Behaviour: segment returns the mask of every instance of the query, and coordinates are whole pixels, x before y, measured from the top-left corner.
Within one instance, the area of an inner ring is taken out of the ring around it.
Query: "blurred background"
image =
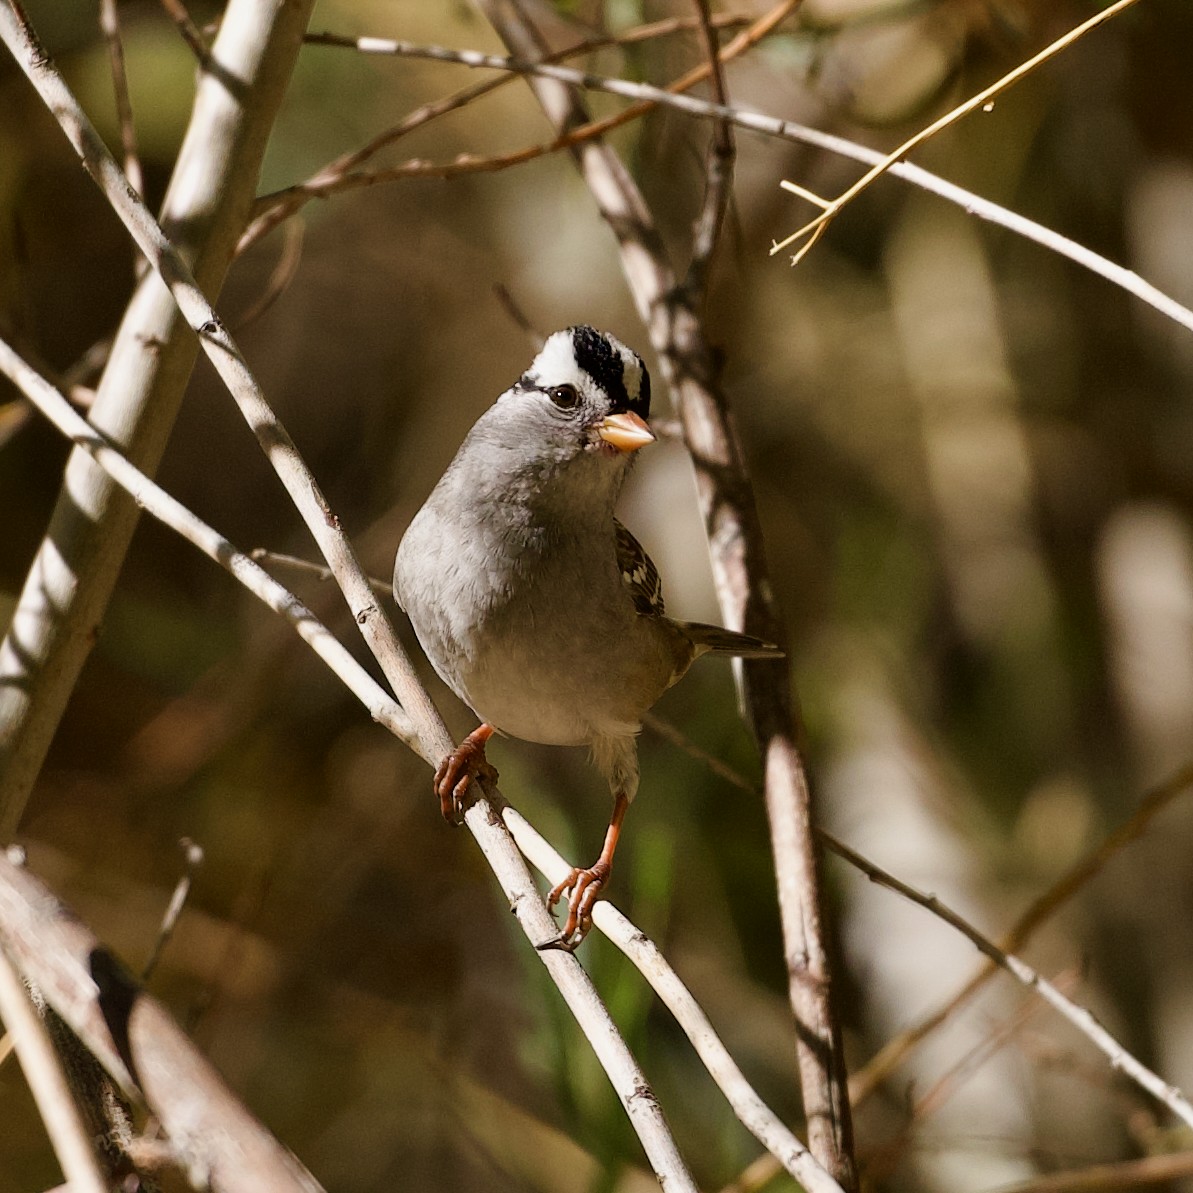
[[[997,935],[1193,753],[1193,335],[1076,265],[889,177],[852,204],[797,269],[766,250],[812,214],[778,180],[836,195],[861,171],[824,153],[741,134],[736,187],[707,313],[756,484],[776,589],[788,621],[822,822],[852,845]],[[468,836],[442,824],[425,767],[369,720],[288,630],[181,540],[145,522],[21,829],[32,867],[135,969],[149,954],[189,836],[207,856],[153,986],[251,1106],[332,1190],[622,1191],[655,1188],[621,1110]],[[565,155],[500,172],[389,183],[316,202],[237,261],[218,306],[375,576],[388,577],[400,535],[477,416],[523,370],[535,347],[497,294],[502,286],[539,333],[584,320],[610,330],[649,355],[607,231]],[[1193,305],[1193,8],[1184,0],[1145,0],[922,149],[916,162],[1079,241]],[[858,1149],[868,1189],[949,1193],[1005,1188],[1047,1172],[1185,1147],[1169,1120],[1051,1013],[1003,976],[897,1069],[857,1112]],[[662,945],[765,1100],[797,1125],[801,1112],[763,803],[650,731],[611,896]],[[799,17],[727,71],[733,101],[888,149],[1096,11],[1088,0],[807,0]],[[1193,1086],[1193,796],[1176,800],[1041,930],[1025,955],[1095,1011],[1128,1048],[1179,1086]],[[114,329],[133,284],[130,244],[21,74],[0,61],[0,326],[49,369],[62,373]],[[979,964],[974,949],[935,919],[831,859],[827,865],[846,1041],[853,1070],[955,991]],[[460,67],[305,48],[265,164],[262,192],[289,185],[474,77]],[[158,479],[238,544],[314,556],[311,545],[232,403],[200,361]],[[729,1186],[759,1153],[630,964],[594,934],[583,957],[653,1084],[702,1189]],[[620,514],[657,560],[673,612],[717,620],[694,484],[680,444],[644,452]],[[151,202],[160,200],[194,95],[194,61],[157,3],[120,3],[134,114]],[[5,622],[48,521],[66,452],[60,439],[0,388],[0,625]],[[610,807],[582,753],[505,741],[490,750],[507,794],[571,858],[595,857]],[[615,135],[681,265],[700,198],[707,126],[658,111]],[[380,161],[497,154],[550,139],[528,90],[518,82],[397,142]],[[500,50],[475,6],[407,0],[325,0],[311,28]],[[27,0],[31,19],[110,145],[119,144],[106,51],[86,0]],[[760,771],[724,664],[704,662],[656,710],[753,785]],[[60,1178],[16,1064],[0,1068],[0,1193],[49,1187]],[[686,0],[579,0],[534,8],[555,43],[692,12]],[[592,70],[665,83],[701,60],[691,32],[593,54]],[[329,588],[286,572],[288,581],[356,648],[352,624]],[[426,670],[455,733],[474,720]],[[767,3],[726,0],[717,13],[756,18]],[[733,1188],[792,1189],[764,1173]]]

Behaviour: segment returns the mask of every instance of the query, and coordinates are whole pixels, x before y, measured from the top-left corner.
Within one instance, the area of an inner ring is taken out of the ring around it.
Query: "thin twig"
[[[58,1055],[37,1012],[4,949],[0,947],[0,1013],[8,1032],[69,1187],[73,1193],[108,1193],[109,1188],[82,1117],[73,1099]]]
[[[807,238],[805,243],[792,258],[793,266],[802,259],[840,211],[893,165],[936,134],[979,107],[989,110],[995,98],[1044,63],[1063,51],[1086,34],[1133,5],[1138,0],[1118,0],[1061,37],[1001,78],[908,139],[885,157],[836,199],[826,202],[788,183],[786,188],[809,199],[822,208],[820,215],[781,241],[773,244],[769,252],[774,255],[799,240]]]
[[[291,220],[284,225],[282,251],[262,292],[245,311],[239,314],[235,321],[234,330],[240,332],[266,313],[288,288],[296,276],[301,259],[305,234],[303,221]]]
[[[139,195],[144,195],[144,181],[139,155],[129,90],[116,0],[99,0],[99,25],[107,45],[123,155],[123,167],[131,185]]]
[[[248,555],[255,561],[260,562],[306,574],[322,582],[334,581],[334,574],[330,568],[325,565],[289,554],[276,552],[259,547],[249,550]],[[392,584],[377,577],[369,576],[368,581],[374,592],[387,600],[391,596]]]
[[[720,236],[726,211],[731,200],[735,149],[731,123],[723,118],[714,121],[712,138],[707,154],[704,196],[701,209],[694,226],[692,251],[684,284],[694,305],[702,305],[707,296],[711,265]],[[706,54],[713,98],[719,106],[728,107],[728,101],[723,69],[716,38],[710,23],[708,0],[693,0],[700,19],[701,38]]]
[[[1119,1044],[1088,1010],[1069,999],[1055,986],[1016,955],[1000,948],[934,895],[923,893],[892,875],[825,832],[823,838],[832,840],[834,850],[864,872],[872,881],[893,891],[931,912],[969,939],[980,952],[1042,998],[1107,1056],[1113,1068],[1125,1074],[1165,1106],[1184,1123],[1193,1128],[1193,1107],[1177,1087],[1164,1081]]]
[[[205,70],[210,67],[210,50],[202,32],[193,21],[182,0],[161,0],[162,7],[171,18],[184,42],[191,50],[200,66]]]
[[[493,90],[515,80],[518,74],[507,70],[504,75],[419,108],[394,127],[378,135],[362,147],[331,162],[302,183],[259,199],[256,218],[244,234],[238,251],[245,250],[313,198],[403,177],[422,176],[448,177],[469,170],[469,162],[479,162],[477,172],[508,168],[606,133],[651,111],[656,104],[646,101],[600,121],[592,121],[547,145],[531,147],[515,154],[493,159],[472,158],[465,154],[447,167],[419,161],[379,171],[355,170],[378,151],[431,120],[458,109]],[[605,45],[646,40],[665,35],[692,23],[678,18],[640,27],[615,37],[587,41],[545,57],[547,63],[561,62]],[[720,51],[720,60],[725,63],[755,45],[803,0],[782,0],[775,9],[753,23]],[[709,76],[706,64],[687,73],[672,86],[677,91],[689,89]],[[326,44],[355,48],[355,40],[329,34],[312,36]],[[435,47],[438,56],[454,53]]]
[[[640,101],[614,116],[588,123],[550,142],[491,157],[463,155],[451,162],[439,163],[418,159],[376,171],[353,172],[316,179],[258,200],[262,212],[257,221],[269,220],[288,203],[287,212],[316,197],[404,178],[423,177],[444,178],[503,170],[587,142],[659,105],[696,116],[728,120],[736,127],[816,148],[872,166],[886,164],[888,156],[849,140],[796,122],[735,108],[677,93],[692,76],[693,71],[667,89],[581,72],[567,72],[566,80],[588,89],[608,92]],[[898,161],[885,165],[883,172],[935,195],[981,219],[1038,244],[1114,284],[1192,332],[1193,312],[1134,272],[1103,257],[1076,241],[908,162]],[[547,74],[546,65],[489,55],[485,64],[532,77]],[[784,183],[784,187],[823,207],[829,202],[794,184]],[[256,223],[245,236],[256,240],[262,233]],[[735,42],[721,50],[721,60],[726,62]],[[435,46],[437,54],[455,53]],[[549,76],[562,77],[557,68]]]
[[[180,842],[184,863],[184,869],[177,882],[166,909],[150,955],[142,969],[141,982],[148,984],[174,931],[189,894],[193,876],[205,858],[202,847],[185,836]]]

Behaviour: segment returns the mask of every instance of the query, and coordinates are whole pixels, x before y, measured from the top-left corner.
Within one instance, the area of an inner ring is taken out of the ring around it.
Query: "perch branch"
[[[840,1193],[841,1186],[819,1165],[805,1146],[759,1098],[714,1030],[706,1015],[656,945],[610,902],[601,899],[593,908],[594,924],[635,964],[683,1029],[713,1079],[725,1095],[738,1118],[767,1149],[779,1164],[810,1193]],[[553,883],[561,881],[572,868],[518,811],[508,804],[501,807],[501,814],[524,855]]]

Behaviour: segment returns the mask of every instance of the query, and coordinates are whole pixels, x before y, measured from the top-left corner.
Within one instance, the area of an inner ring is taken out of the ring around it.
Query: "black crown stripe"
[[[609,397],[615,412],[630,411],[645,419],[649,416],[650,398],[649,377],[642,362],[638,359],[641,380],[637,399],[631,399],[625,384],[625,361],[604,335],[587,325],[570,327],[574,354],[577,364],[594,379]]]

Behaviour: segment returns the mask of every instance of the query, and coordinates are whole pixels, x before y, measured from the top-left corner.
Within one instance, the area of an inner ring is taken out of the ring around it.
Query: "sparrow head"
[[[515,407],[526,433],[538,434],[547,453],[557,459],[586,454],[596,454],[625,463],[635,450],[655,440],[646,423],[650,405],[650,377],[641,358],[613,336],[582,324],[552,334],[525,373],[500,399],[501,406]]]

